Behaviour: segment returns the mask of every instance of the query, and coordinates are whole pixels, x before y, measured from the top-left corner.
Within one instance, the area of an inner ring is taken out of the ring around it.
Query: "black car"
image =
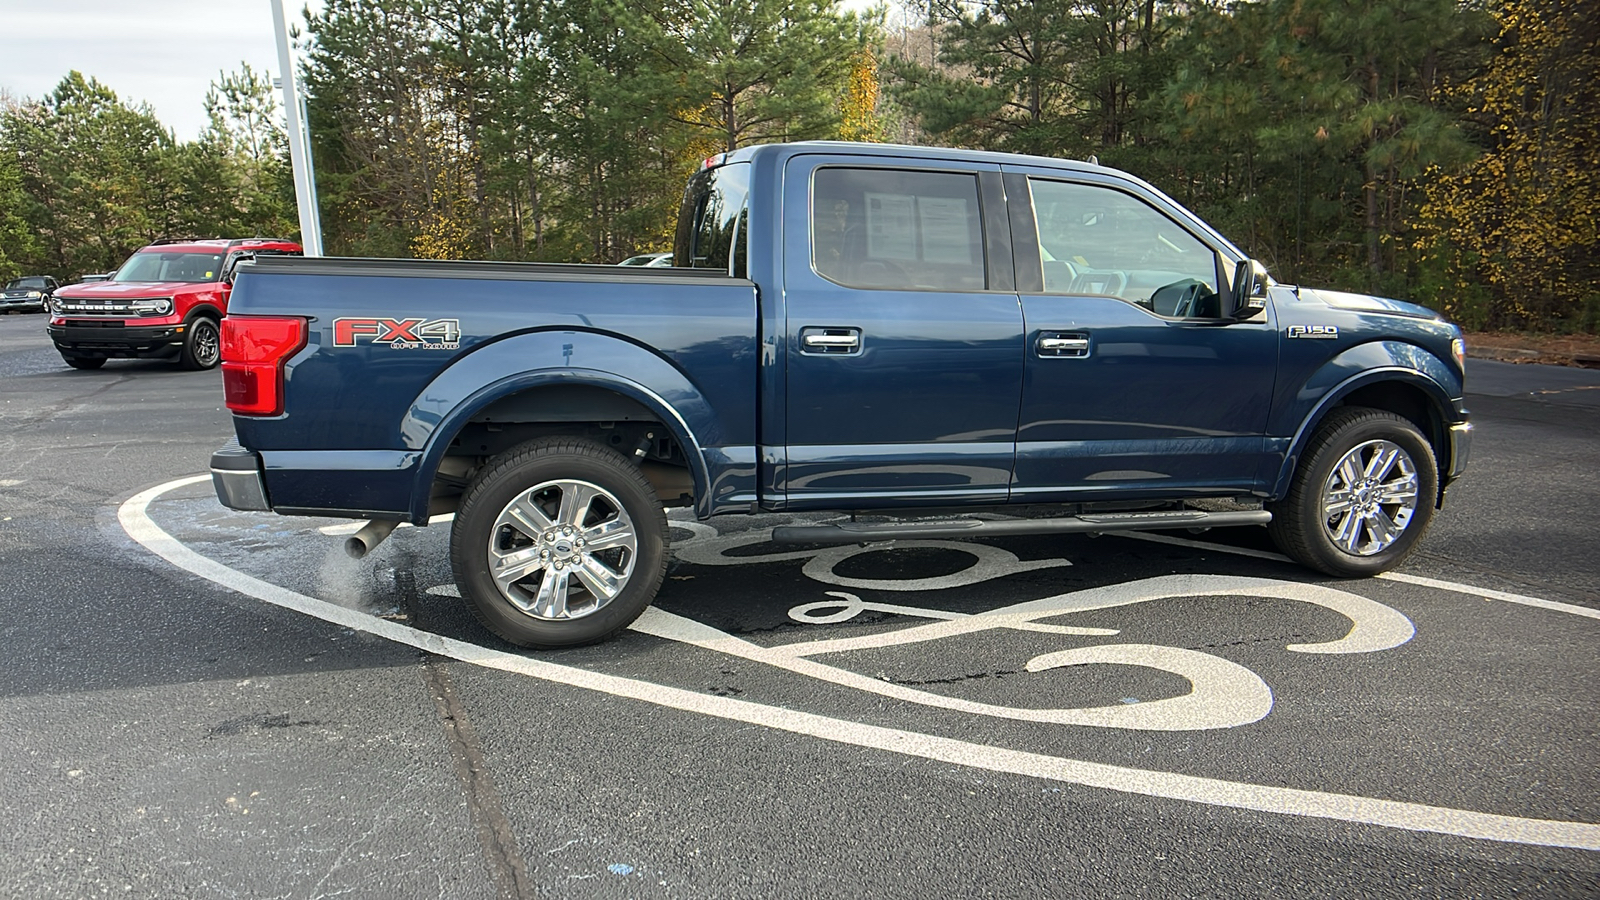
[[[0,291],[0,312],[21,311],[48,312],[48,304],[59,285],[56,279],[50,276],[26,276],[8,281]]]

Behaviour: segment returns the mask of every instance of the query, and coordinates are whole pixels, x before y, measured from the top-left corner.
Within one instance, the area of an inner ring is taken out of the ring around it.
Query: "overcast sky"
[[[203,102],[209,85],[223,72],[235,72],[244,60],[257,71],[279,75],[270,0],[0,0],[0,88],[17,98],[43,98],[73,69],[94,77],[131,103],[148,102],[161,122],[174,130],[180,140],[195,140],[206,125]],[[292,22],[301,22],[306,0],[284,0]],[[846,8],[865,9],[870,0],[843,0]],[[313,9],[321,9],[323,0],[309,0]]]
[[[0,88],[19,98],[41,98],[73,69],[96,78],[130,103],[148,102],[161,122],[174,130],[180,140],[194,140],[206,125],[203,101],[209,85],[223,72],[237,71],[242,60],[258,71],[279,75],[270,0],[0,0]],[[305,0],[284,0],[293,21],[298,22]],[[321,8],[321,0],[313,0],[313,8]]]

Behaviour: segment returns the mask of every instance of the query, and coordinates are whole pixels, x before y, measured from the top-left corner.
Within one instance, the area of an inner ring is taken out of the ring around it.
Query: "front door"
[[[1254,322],[1221,318],[1226,258],[1193,220],[1155,194],[1087,176],[1076,179],[1036,172],[1008,174],[1006,184],[1014,202],[1031,200],[1035,235],[1015,235],[1019,259],[1040,267],[1028,280],[1018,274],[1026,325],[1026,381],[1022,403],[1013,502],[1093,499],[1098,495],[1167,497],[1252,491],[1265,448],[1264,438],[1277,362],[1277,338],[1270,308]]]
[[[786,438],[777,486],[791,509],[1004,503],[1012,473],[1023,370],[1022,312],[1011,279],[1009,242],[997,168],[934,163],[919,169],[841,154],[796,156],[786,165],[784,194],[784,257]]]

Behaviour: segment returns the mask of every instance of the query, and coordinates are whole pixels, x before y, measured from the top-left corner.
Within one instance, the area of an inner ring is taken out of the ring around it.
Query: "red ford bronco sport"
[[[301,245],[281,238],[158,241],[136,252],[106,281],[72,285],[58,290],[51,302],[48,332],[67,365],[81,369],[99,369],[108,358],[177,358],[186,369],[211,369],[220,359],[220,321],[226,313],[234,268],[240,260],[263,255],[301,255]]]

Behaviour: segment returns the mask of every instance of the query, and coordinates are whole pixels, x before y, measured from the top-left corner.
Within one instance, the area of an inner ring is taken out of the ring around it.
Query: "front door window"
[[[1147,203],[1120,191],[1094,185],[1035,179],[1030,182],[1036,216],[1046,292],[1106,296],[1132,303],[1162,316],[1215,318],[1221,315],[1216,257],[1212,249]]]

